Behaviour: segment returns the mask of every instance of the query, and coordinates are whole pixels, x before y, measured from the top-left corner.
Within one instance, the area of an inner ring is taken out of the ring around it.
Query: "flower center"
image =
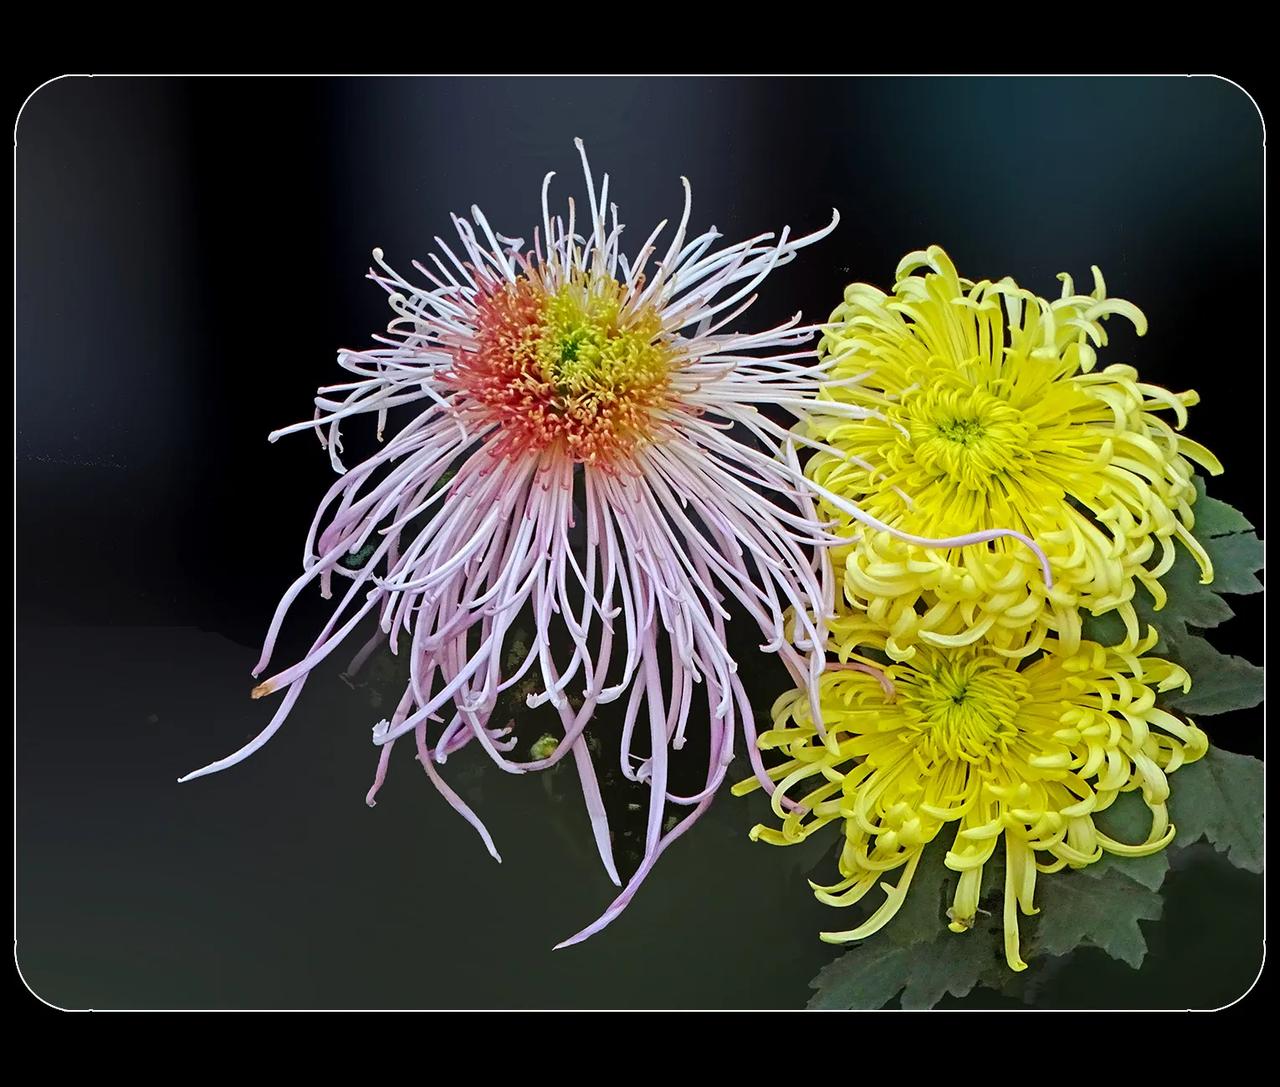
[[[477,300],[475,340],[454,350],[454,366],[446,379],[456,386],[467,409],[504,431],[496,447],[501,451],[540,451],[554,446],[579,463],[610,463],[654,436],[654,411],[667,400],[672,351],[663,336],[659,316],[654,308],[629,309],[624,285],[606,276],[577,275],[552,293],[535,271]]]
[[[949,481],[969,490],[984,491],[996,485],[998,479],[1016,471],[1027,458],[1026,445],[1033,428],[1026,422],[1018,409],[981,388],[942,387],[912,399],[906,407],[904,421],[916,463],[934,478]]]
[[[667,368],[666,351],[653,341],[659,328],[652,314],[628,322],[621,317],[622,287],[613,280],[601,280],[589,285],[569,284],[545,301],[537,337],[536,355],[543,375],[563,400],[585,395],[602,402],[637,388],[651,386],[665,379]]]
[[[973,444],[984,436],[985,431],[980,420],[976,419],[958,419],[939,424],[938,431],[940,435],[950,441],[965,445]]]
[[[979,655],[958,661],[941,662],[930,672],[913,672],[897,682],[904,709],[912,720],[909,727],[919,733],[932,758],[959,759],[974,763],[1001,756],[1018,733],[1016,721],[1021,706],[1029,696],[1027,681],[1009,664],[992,656]]]

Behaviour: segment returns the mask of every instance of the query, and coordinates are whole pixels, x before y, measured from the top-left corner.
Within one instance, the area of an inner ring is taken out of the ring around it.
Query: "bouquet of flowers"
[[[1145,384],[1130,365],[1101,365],[1106,319],[1120,316],[1144,334],[1145,318],[1130,302],[1108,298],[1100,270],[1088,295],[1063,274],[1061,296],[1050,302],[1011,281],[962,280],[944,251],[936,247],[904,257],[891,295],[862,284],[850,285],[819,346],[835,377],[858,373],[858,384],[826,386],[821,394],[867,407],[869,418],[810,427],[824,447],[807,465],[812,477],[906,532],[947,537],[1012,524],[1045,549],[1053,584],[1040,581],[1028,551],[1005,540],[951,551],[925,550],[851,522],[841,527],[847,543],[832,553],[845,590],[831,627],[834,658],[818,681],[819,713],[805,688],[782,695],[759,745],[785,756],[769,770],[778,825],[755,827],[753,839],[792,846],[832,824],[844,831],[836,882],[812,888],[831,907],[855,907],[879,887],[885,897],[851,927],[821,934],[830,943],[856,943],[884,929],[886,939],[849,953],[818,977],[815,1007],[878,1006],[900,993],[905,1006],[927,1006],[980,984],[1009,991],[1024,962],[1018,915],[1039,914],[1029,943],[1036,954],[1058,956],[1089,943],[1137,967],[1147,950],[1137,920],[1158,917],[1167,846],[1206,836],[1241,867],[1261,871],[1261,765],[1213,746],[1193,719],[1259,703],[1262,669],[1216,650],[1199,632],[1232,616],[1220,593],[1256,593],[1263,549],[1251,526],[1235,509],[1207,497],[1197,470],[1219,475],[1218,459],[1181,432],[1198,397]],[[1000,930],[1003,956],[986,935]]]

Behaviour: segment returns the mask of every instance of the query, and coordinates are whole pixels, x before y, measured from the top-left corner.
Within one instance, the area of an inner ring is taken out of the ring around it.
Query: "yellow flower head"
[[[1031,914],[1037,873],[1084,867],[1108,853],[1140,857],[1161,850],[1175,835],[1167,813],[1168,773],[1206,753],[1208,740],[1196,726],[1155,706],[1158,692],[1191,686],[1186,671],[1167,661],[1143,656],[1157,641],[1154,629],[1131,652],[1084,641],[1071,650],[1051,637],[1034,660],[996,652],[987,645],[941,648],[922,643],[910,660],[878,669],[863,660],[833,666],[820,679],[818,692],[826,737],[814,725],[808,691],[790,691],[773,706],[774,728],[759,737],[762,749],[780,749],[788,759],[767,772],[776,785],[771,801],[781,828],[754,827],[751,838],[778,845],[795,844],[828,823],[843,820],[846,840],[839,860],[840,882],[813,890],[821,901],[837,907],[857,903],[891,870],[905,869],[881,906],[859,928],[822,934],[824,941],[840,943],[866,938],[892,919],[906,896],[925,847],[950,826],[952,840],[944,863],[960,874],[950,914],[952,931],[964,932],[975,922],[983,868],[1002,838],[1005,846],[1005,951],[1010,967],[1022,970],[1016,911]],[[1092,820],[1121,794],[1139,789],[1153,819],[1146,841],[1130,845],[1110,838]],[[889,637],[866,626],[857,639],[864,648],[883,652]],[[754,777],[734,787],[739,796],[758,786]]]
[[[892,296],[862,283],[848,287],[819,348],[832,365],[825,396],[868,409],[868,419],[825,418],[810,424],[809,436],[826,446],[807,466],[812,479],[898,532],[923,537],[952,538],[998,528],[1017,530],[1033,539],[1047,555],[1054,581],[1051,588],[1039,574],[1038,556],[1012,536],[962,548],[928,549],[854,522],[827,501],[822,512],[841,524],[852,543],[834,554],[844,565],[847,600],[889,631],[885,651],[894,659],[908,659],[918,643],[946,648],[986,640],[1003,652],[1033,653],[1051,631],[1071,652],[1080,643],[1080,608],[1099,614],[1119,608],[1133,645],[1140,635],[1131,599],[1138,581],[1163,605],[1158,579],[1173,564],[1175,537],[1194,554],[1206,583],[1213,577],[1208,557],[1192,535],[1193,460],[1215,475],[1222,467],[1208,450],[1178,434],[1198,396],[1140,383],[1133,368],[1115,364],[1095,372],[1095,347],[1106,345],[1103,318],[1122,315],[1143,335],[1146,319],[1132,303],[1108,297],[1098,268],[1092,294],[1077,294],[1070,277],[1062,274],[1062,297],[1048,302],[1006,279],[996,283],[961,279],[943,250],[933,247],[903,258]],[[1170,409],[1176,428],[1154,413]]]

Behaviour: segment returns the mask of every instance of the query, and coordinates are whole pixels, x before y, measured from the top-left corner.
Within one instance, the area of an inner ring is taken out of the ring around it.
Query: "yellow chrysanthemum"
[[[1009,966],[1021,971],[1017,911],[1031,915],[1037,873],[1084,867],[1109,853],[1138,857],[1161,850],[1175,835],[1166,809],[1167,774],[1205,754],[1208,739],[1195,725],[1155,706],[1158,692],[1191,686],[1187,672],[1168,661],[1143,656],[1156,642],[1153,630],[1131,652],[1082,640],[1073,651],[1052,637],[1034,660],[997,653],[987,645],[942,648],[921,644],[909,662],[889,664],[881,675],[867,657],[854,657],[846,644],[844,665],[834,665],[818,681],[825,739],[812,721],[809,692],[793,689],[773,706],[774,728],[760,736],[760,747],[782,750],[789,758],[767,772],[776,785],[771,802],[781,829],[756,826],[751,838],[778,845],[795,844],[830,822],[843,820],[846,840],[839,860],[840,882],[814,889],[818,899],[837,907],[857,903],[891,870],[904,868],[895,886],[880,884],[888,897],[863,925],[848,931],[821,934],[824,941],[840,943],[866,938],[890,921],[904,900],[925,847],[950,826],[954,837],[944,863],[960,874],[950,914],[952,931],[964,932],[974,923],[983,868],[1003,838],[1005,849],[1004,945]],[[1153,818],[1146,840],[1133,845],[1115,840],[1096,827],[1092,818],[1125,792],[1139,790]],[[888,637],[865,628],[855,636],[860,648],[883,651]],[[739,796],[760,785],[754,777],[734,787]]]
[[[1047,587],[1034,552],[1012,537],[955,549],[927,549],[853,522],[827,502],[822,512],[844,526],[852,543],[834,555],[844,567],[847,600],[889,631],[886,650],[893,659],[908,659],[917,643],[954,647],[984,639],[1004,652],[1033,653],[1051,631],[1072,652],[1080,640],[1081,607],[1097,615],[1118,608],[1134,644],[1140,633],[1131,600],[1139,581],[1163,604],[1159,579],[1173,563],[1177,538],[1194,554],[1206,583],[1213,577],[1208,557],[1192,535],[1193,461],[1217,475],[1222,467],[1210,451],[1178,434],[1198,396],[1142,384],[1133,368],[1114,364],[1095,372],[1095,347],[1107,343],[1102,319],[1120,314],[1145,333],[1144,315],[1126,300],[1108,299],[1097,267],[1093,294],[1079,295],[1064,274],[1062,298],[1047,302],[1006,279],[996,283],[961,279],[943,250],[935,247],[903,258],[892,296],[862,283],[848,287],[819,349],[835,363],[824,395],[869,409],[871,419],[819,419],[808,434],[829,448],[809,461],[810,477],[894,529],[920,537],[959,537],[995,528],[1014,529],[1034,539],[1047,555],[1055,584]],[[1176,429],[1154,412],[1171,409]]]

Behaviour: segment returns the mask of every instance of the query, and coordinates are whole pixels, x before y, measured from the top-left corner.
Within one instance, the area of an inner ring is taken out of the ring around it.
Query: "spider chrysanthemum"
[[[597,191],[583,152],[589,215],[552,216],[543,183],[542,220],[531,245],[495,233],[477,207],[470,222],[454,216],[460,252],[440,240],[417,285],[392,270],[377,249],[370,276],[387,291],[396,316],[377,348],[338,355],[353,380],[319,390],[315,420],[273,434],[316,428],[340,474],[316,515],[307,543],[304,572],[280,601],[255,676],[265,670],[288,608],[309,584],[348,583],[327,625],[304,658],[258,685],[254,697],[285,692],[269,727],[243,749],[187,777],[218,771],[252,755],[284,722],[312,670],[368,616],[376,616],[392,651],[408,655],[409,679],[393,715],[373,730],[381,752],[369,803],[383,782],[394,743],[407,738],[431,781],[497,853],[483,824],[439,776],[446,757],[474,740],[506,771],[543,769],[573,756],[603,864],[618,885],[608,825],[584,732],[598,705],[625,698],[621,773],[651,786],[644,857],[621,894],[600,919],[565,943],[588,937],[619,914],[660,853],[705,810],[723,779],[739,732],[763,777],[749,702],[724,638],[729,601],[753,618],[800,685],[823,669],[826,618],[834,608],[834,582],[818,549],[838,541],[820,526],[789,426],[816,411],[850,419],[866,415],[857,405],[816,399],[822,370],[798,317],[759,332],[729,332],[767,276],[835,226],[795,239],[788,229],[719,248],[716,229],[691,236],[688,182],[683,213],[670,243],[658,245],[663,223],[627,259],[606,176]],[[530,762],[508,756],[514,742],[506,721],[492,720],[501,695],[530,688],[529,703],[555,706],[564,734]],[[710,756],[704,783],[691,795],[677,795],[668,780],[669,750],[681,748],[697,685],[701,684],[710,718]],[[376,414],[379,436],[398,407],[418,411],[379,451],[348,470],[341,463],[340,424],[358,414]],[[688,813],[665,830],[668,804]],[[857,508],[830,495],[847,517]]]
[[[949,845],[944,864],[960,874],[950,912],[952,932],[966,932],[975,920],[984,866],[1003,842],[1005,956],[1012,969],[1021,970],[1017,914],[1037,912],[1033,902],[1037,874],[1084,867],[1108,853],[1139,857],[1162,849],[1175,836],[1166,805],[1170,787],[1167,775],[1206,753],[1207,738],[1194,724],[1156,705],[1163,691],[1191,686],[1187,672],[1170,662],[1144,655],[1158,640],[1153,630],[1130,651],[1081,641],[1072,649],[1049,637],[1034,658],[1000,654],[987,644],[941,648],[922,643],[910,660],[877,668],[889,636],[866,625],[848,628],[840,651],[847,663],[832,665],[817,684],[826,739],[814,724],[809,691],[789,691],[773,707],[775,728],[760,735],[760,744],[787,757],[768,772],[779,784],[771,800],[781,828],[755,827],[751,837],[776,845],[795,844],[829,823],[840,822],[845,834],[836,884],[812,887],[820,900],[834,906],[851,906],[880,884],[887,897],[856,929],[821,934],[829,942],[843,943],[869,937],[892,919],[906,897],[926,846],[942,835]],[[1137,790],[1151,813],[1151,826],[1145,841],[1127,844],[1107,836],[1093,820],[1122,794]],[[759,785],[751,778],[733,789],[741,795]],[[879,881],[901,868],[894,885]]]
[[[985,640],[1008,652],[1032,653],[1051,631],[1071,648],[1079,641],[1081,609],[1097,614],[1118,609],[1133,642],[1140,636],[1132,599],[1137,583],[1146,586],[1160,607],[1165,597],[1158,581],[1175,560],[1175,540],[1192,552],[1207,583],[1213,575],[1209,559],[1192,535],[1193,461],[1217,475],[1222,467],[1208,450],[1178,433],[1198,397],[1141,383],[1134,368],[1117,364],[1095,370],[1096,348],[1107,343],[1103,319],[1122,315],[1143,335],[1146,319],[1130,302],[1107,298],[1103,279],[1095,267],[1093,293],[1079,295],[1065,274],[1061,298],[1048,302],[1009,280],[973,282],[960,278],[944,251],[935,246],[903,258],[892,295],[861,283],[848,287],[818,349],[834,366],[824,396],[866,408],[871,417],[854,422],[819,417],[809,434],[829,447],[807,464],[812,478],[899,531],[930,537],[956,536],[1004,525],[1036,540],[1049,559],[1052,587],[1035,572],[1039,557],[1011,538],[996,539],[985,548],[929,551],[844,518],[851,543],[833,555],[843,568],[846,599],[889,630],[888,655],[906,659],[918,643],[947,647]],[[841,520],[839,509],[823,503],[822,511]],[[839,377],[857,374],[860,381],[842,386]],[[1156,412],[1171,411],[1171,425]]]

